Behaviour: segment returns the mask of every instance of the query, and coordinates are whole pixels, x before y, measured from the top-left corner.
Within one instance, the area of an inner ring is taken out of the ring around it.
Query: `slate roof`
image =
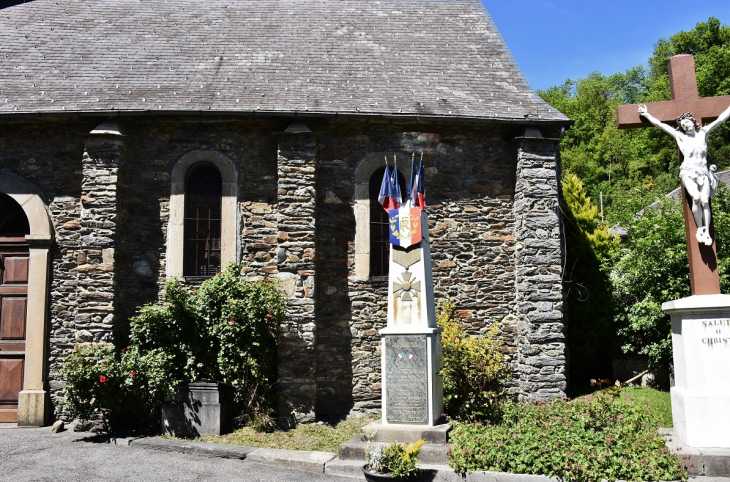
[[[529,86],[484,7],[479,1],[443,0],[38,0],[0,10],[0,114],[140,112],[281,113],[446,117],[531,122],[565,122],[569,120],[540,99]]]

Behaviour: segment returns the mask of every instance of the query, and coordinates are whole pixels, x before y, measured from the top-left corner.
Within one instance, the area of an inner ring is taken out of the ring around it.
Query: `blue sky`
[[[542,89],[561,84],[568,78],[577,79],[596,71],[609,75],[646,62],[653,52],[653,45],[660,38],[666,38],[682,30],[690,30],[699,22],[715,16],[724,24],[730,24],[730,0],[666,0],[662,1],[650,0],[482,0],[531,86],[535,89]]]

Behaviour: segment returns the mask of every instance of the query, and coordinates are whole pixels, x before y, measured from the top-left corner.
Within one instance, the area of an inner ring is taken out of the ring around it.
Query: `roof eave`
[[[455,121],[475,123],[500,123],[522,125],[549,125],[570,126],[575,122],[570,119],[545,118],[527,115],[523,118],[519,118],[495,116],[490,117],[450,115],[418,114],[410,113],[406,114],[359,112],[345,112],[287,111],[245,110],[238,111],[224,110],[156,110],[152,109],[128,110],[113,109],[88,111],[80,110],[72,110],[33,112],[0,112],[0,118],[35,117],[65,117],[69,116],[100,117],[136,116],[144,115],[157,116],[248,116],[271,117],[320,117],[373,118],[396,120],[428,121],[432,122]]]

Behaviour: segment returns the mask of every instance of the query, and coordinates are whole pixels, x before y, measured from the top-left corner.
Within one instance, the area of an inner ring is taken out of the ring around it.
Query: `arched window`
[[[30,233],[30,227],[28,219],[20,205],[16,201],[6,194],[0,193],[0,236],[5,237],[23,237]]]
[[[167,238],[166,273],[169,278],[211,276],[228,263],[238,262],[240,215],[238,208],[238,186],[239,178],[234,162],[215,150],[197,150],[187,153],[174,164],[171,174],[171,184]]]
[[[390,247],[388,214],[382,207],[378,200],[381,185],[385,169],[384,166],[375,170],[371,176],[369,182],[370,218],[370,276],[374,277],[387,276],[389,271],[389,259]],[[402,195],[407,189],[403,174],[399,170],[398,177]]]
[[[187,277],[209,277],[214,275],[221,269],[221,218],[222,196],[222,180],[220,172],[214,165],[206,163],[200,163],[191,167],[188,172],[185,193],[184,238],[183,259],[184,257],[183,275]]]

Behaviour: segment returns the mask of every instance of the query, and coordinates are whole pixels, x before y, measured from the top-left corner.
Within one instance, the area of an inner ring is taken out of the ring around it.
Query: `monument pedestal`
[[[671,390],[672,409],[675,433],[687,446],[707,448],[730,448],[730,419],[724,410],[730,405],[730,312],[730,295],[715,294],[711,295],[697,295],[665,303],[661,308],[671,316],[675,385]]]
[[[439,372],[441,371],[440,328],[428,328],[417,331],[410,331],[395,327],[381,330],[383,353],[382,360],[383,386],[383,395],[382,402],[383,410],[382,425],[400,424],[434,426],[441,422],[443,409],[443,386]]]

